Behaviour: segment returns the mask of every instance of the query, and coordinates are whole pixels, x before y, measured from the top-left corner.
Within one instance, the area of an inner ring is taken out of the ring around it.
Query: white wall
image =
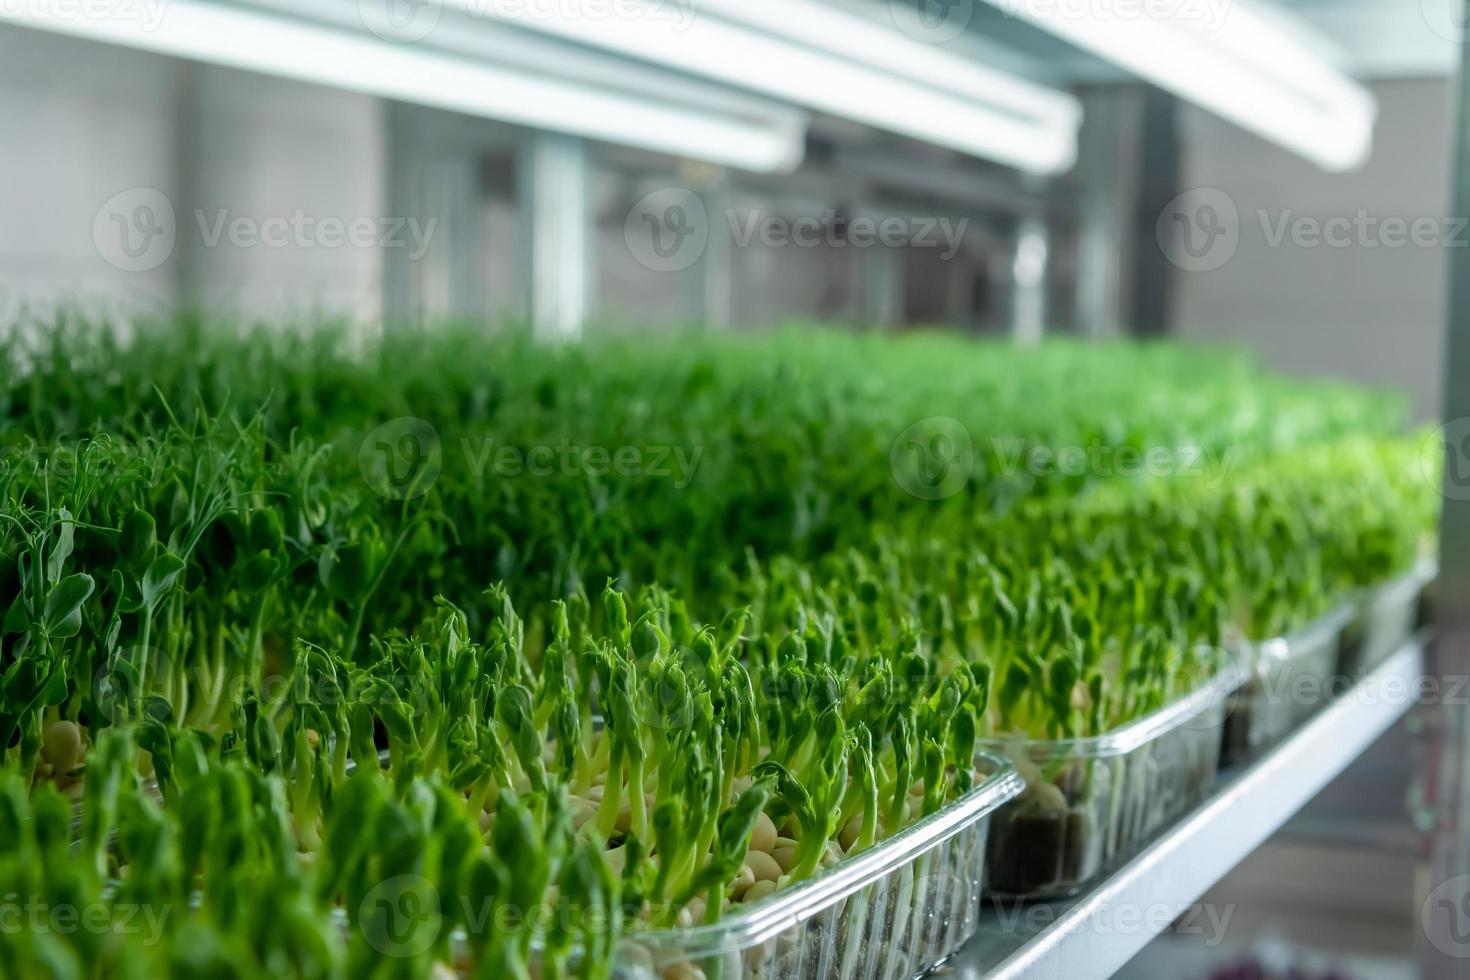
[[[321,238],[291,233],[281,248],[226,234],[212,245],[201,232],[195,211],[203,210],[212,224],[221,211],[260,227],[271,218],[383,218],[381,109],[375,99],[6,26],[0,28],[0,320],[23,304],[44,308],[60,300],[101,311],[161,310],[192,300],[241,316],[286,316],[326,310],[370,321],[381,311],[382,261],[377,249],[324,244]],[[173,243],[143,254],[138,267],[119,267],[113,212],[127,219],[140,202],[152,208],[161,198],[173,209]]]
[[[181,64],[110,47],[92,46],[32,31],[0,26],[0,314],[12,313],[21,300],[44,304],[62,297],[85,303],[117,302],[146,307],[171,303],[174,293],[174,268],[167,264],[146,272],[123,272],[104,261],[93,241],[93,219],[100,205],[114,194],[132,187],[154,187],[170,195],[177,192],[174,169],[174,124]]]
[[[42,309],[60,300],[119,315],[191,305],[243,319],[289,320],[323,313],[371,324],[403,316],[514,315],[525,310],[525,224],[509,180],[522,130],[306,84],[170,59],[10,26],[0,26],[0,325],[9,321],[21,302]],[[624,226],[639,197],[652,188],[714,178],[699,167],[685,175],[672,159],[596,148],[616,165],[597,168],[594,315],[609,322],[643,325],[687,322],[702,317],[707,299],[736,325],[825,316],[886,323],[901,314],[904,292],[891,279],[904,268],[904,256],[854,256],[850,249],[759,245],[733,249],[713,240],[702,262],[730,265],[728,296],[709,286],[703,264],[673,272],[654,271],[631,252]],[[780,192],[799,190],[800,203],[769,203],[771,217],[820,217],[828,207],[864,205],[845,176],[817,167],[781,180]],[[324,241],[321,222],[345,225],[363,220],[399,230],[393,249]],[[942,321],[953,306],[962,321],[969,297],[948,292],[926,315]],[[135,218],[151,229],[167,225],[167,236],[135,232]],[[403,255],[422,244],[422,258],[406,266]],[[384,310],[385,279],[395,308]],[[717,214],[712,232],[729,234]]]
[[[378,243],[386,236],[411,249],[409,232],[393,233],[392,215],[384,215],[383,107],[374,98],[222,68],[194,65],[183,76],[189,92],[178,124],[188,186],[181,191],[178,217],[180,258],[191,265],[183,286],[195,294],[182,297],[210,309],[273,318],[307,315],[320,310],[368,323],[381,313],[383,259]],[[280,228],[282,220],[292,225],[284,236],[256,242],[249,228]],[[244,221],[245,235],[215,234],[223,219]],[[358,225],[362,237],[335,236],[332,222]]]
[[[1352,244],[1343,248],[1294,244],[1290,236],[1274,247],[1260,220],[1264,210],[1274,230],[1284,218],[1355,218],[1361,208],[1374,218],[1444,219],[1449,209],[1450,83],[1443,79],[1383,82],[1373,85],[1381,106],[1373,157],[1359,173],[1328,175],[1307,163],[1201,111],[1185,108],[1182,121],[1183,187],[1223,189],[1238,208],[1240,238],[1235,254],[1218,270],[1175,272],[1172,318],[1179,335],[1201,341],[1242,343],[1260,352],[1269,363],[1291,371],[1344,377],[1393,386],[1410,393],[1421,416],[1434,417],[1442,388],[1440,353],[1448,258],[1444,246],[1385,248],[1383,235],[1351,233]],[[1458,239],[1470,248],[1470,231]]]

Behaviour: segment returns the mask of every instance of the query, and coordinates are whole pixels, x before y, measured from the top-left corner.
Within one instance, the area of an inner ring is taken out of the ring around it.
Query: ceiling
[[[1447,75],[1455,70],[1463,40],[1470,40],[1470,31],[1455,30],[1457,0],[1277,0],[1277,5],[1294,12],[1345,53],[1345,67],[1362,78],[1378,78]]]
[[[1470,41],[1470,29],[1456,30],[1454,12],[1461,0],[1253,0],[1253,4],[1295,15],[1349,73],[1364,79],[1450,75],[1455,69],[1462,41]],[[1086,54],[1018,18],[984,0],[834,0],[840,5],[891,21],[896,7],[948,4],[963,14],[969,26],[963,35],[945,43],[966,49],[991,64],[1052,84],[1122,80],[1129,77],[1113,65]],[[1224,10],[1234,0],[1176,0]],[[1141,0],[1047,0],[1055,4],[1113,3],[1122,4]]]

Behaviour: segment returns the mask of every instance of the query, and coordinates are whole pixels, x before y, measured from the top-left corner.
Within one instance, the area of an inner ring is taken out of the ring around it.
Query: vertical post
[[[1077,316],[1082,333],[1101,338],[1120,331],[1156,334],[1168,332],[1169,290],[1174,271],[1156,241],[1155,225],[1161,211],[1179,191],[1181,153],[1177,136],[1176,103],[1171,96],[1143,85],[1107,85],[1083,90],[1085,121],[1080,135],[1078,172],[1080,177]]]
[[[1013,336],[1016,341],[1023,344],[1035,344],[1041,341],[1045,332],[1047,273],[1050,246],[1048,224],[1043,216],[1028,214],[1022,218],[1017,227],[1015,249],[1012,262],[1013,298]]]
[[[696,265],[697,281],[694,286],[697,292],[695,305],[704,326],[715,329],[729,328],[734,318],[734,243],[726,215],[735,203],[729,175],[723,168],[686,163],[684,167],[688,184],[698,196],[705,210],[708,232],[705,248]]]
[[[561,134],[537,131],[528,135],[522,171],[522,196],[527,221],[528,294],[533,330],[542,339],[574,340],[580,338],[592,304],[590,168],[587,146],[582,139]]]
[[[1082,94],[1085,110],[1084,122],[1079,139],[1079,173],[1080,182],[1078,224],[1077,319],[1080,333],[1092,338],[1107,338],[1126,326],[1129,284],[1132,280],[1131,258],[1141,245],[1132,239],[1131,202],[1136,199],[1141,113],[1136,91],[1131,87],[1109,86],[1085,89]]]
[[[394,101],[387,104],[387,167],[385,213],[398,218],[414,218],[433,230],[422,256],[414,256],[406,247],[383,250],[383,306],[385,321],[411,322],[444,317],[483,315],[486,306],[483,265],[487,258],[484,247],[481,178],[485,143],[453,116]]]
[[[859,319],[862,323],[888,328],[898,327],[903,321],[907,250],[882,244],[862,250],[859,255],[858,287],[859,291]]]
[[[1158,242],[1156,227],[1160,215],[1180,191],[1181,156],[1177,122],[1177,103],[1173,96],[1150,87],[1142,93],[1142,131],[1133,232],[1135,257],[1128,325],[1137,335],[1156,336],[1169,333],[1171,287],[1176,271]]]
[[[1431,790],[1433,825],[1430,837],[1428,892],[1418,913],[1426,934],[1421,973],[1427,980],[1463,979],[1470,970],[1470,770],[1470,708],[1461,697],[1447,696],[1462,689],[1451,682],[1470,674],[1470,491],[1463,474],[1465,438],[1470,432],[1470,249],[1450,249],[1450,284],[1445,349],[1445,474],[1436,639],[1432,653],[1432,671],[1445,695],[1426,715],[1427,745],[1424,776]],[[1470,76],[1462,64],[1457,84],[1455,157],[1453,161],[1453,215],[1470,215]],[[1461,23],[1470,23],[1470,2],[1464,2]]]

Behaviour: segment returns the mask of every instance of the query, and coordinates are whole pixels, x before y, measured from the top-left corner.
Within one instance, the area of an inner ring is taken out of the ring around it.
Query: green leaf
[[[0,628],[0,632],[9,633],[23,633],[29,631],[32,624],[30,611],[23,595],[17,595],[7,612]]]
[[[82,621],[81,611],[83,605],[93,592],[96,585],[90,575],[77,573],[60,580],[48,594],[41,618],[42,629],[50,638],[64,638],[73,636],[80,632]]]
[[[257,593],[267,588],[277,575],[279,568],[279,560],[276,554],[266,551],[261,551],[250,558],[240,570],[240,586],[246,593]]]
[[[132,569],[146,569],[153,558],[157,547],[156,524],[152,514],[139,508],[135,508],[124,521],[119,540],[119,551],[123,564]]]
[[[157,557],[149,566],[143,577],[141,585],[141,595],[144,606],[151,610],[155,609],[175,583],[186,567],[185,562],[173,553],[165,553]]]
[[[75,526],[71,512],[65,508],[59,510],[60,523],[58,527],[58,541],[53,547],[47,561],[45,571],[47,584],[55,586],[61,579],[62,572],[74,549]]]

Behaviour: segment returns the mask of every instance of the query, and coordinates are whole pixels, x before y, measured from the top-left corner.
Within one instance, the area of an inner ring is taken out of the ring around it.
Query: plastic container
[[[976,789],[891,838],[804,881],[709,925],[628,935],[619,944],[615,973],[624,980],[741,980],[815,980],[873,978],[908,980],[934,970],[967,943],[976,930],[984,882],[986,839],[994,812],[1023,791],[1023,781],[1009,761],[986,752],[977,756],[977,770],[988,775]]]
[[[1438,563],[1426,559],[1409,572],[1378,587],[1366,591],[1357,606],[1356,614],[1344,640],[1338,671],[1349,678],[1376,668],[1411,638],[1421,622],[1421,603],[1427,590],[1438,574]]]
[[[1338,608],[1293,635],[1252,644],[1253,672],[1246,684],[1231,698],[1225,726],[1225,741],[1222,751],[1222,765],[1235,765],[1255,758],[1284,739],[1332,698],[1333,680],[1338,671],[1343,634],[1355,614],[1352,605]]]
[[[1225,657],[1213,680],[1162,709],[1109,734],[1084,739],[991,741],[985,745],[1012,758],[1028,784],[1026,792],[995,815],[985,865],[990,896],[998,899],[1023,900],[1067,897],[1134,854],[1142,843],[1198,804],[1211,791],[1218,768],[1225,708],[1230,694],[1245,680],[1247,663],[1239,655]]]

